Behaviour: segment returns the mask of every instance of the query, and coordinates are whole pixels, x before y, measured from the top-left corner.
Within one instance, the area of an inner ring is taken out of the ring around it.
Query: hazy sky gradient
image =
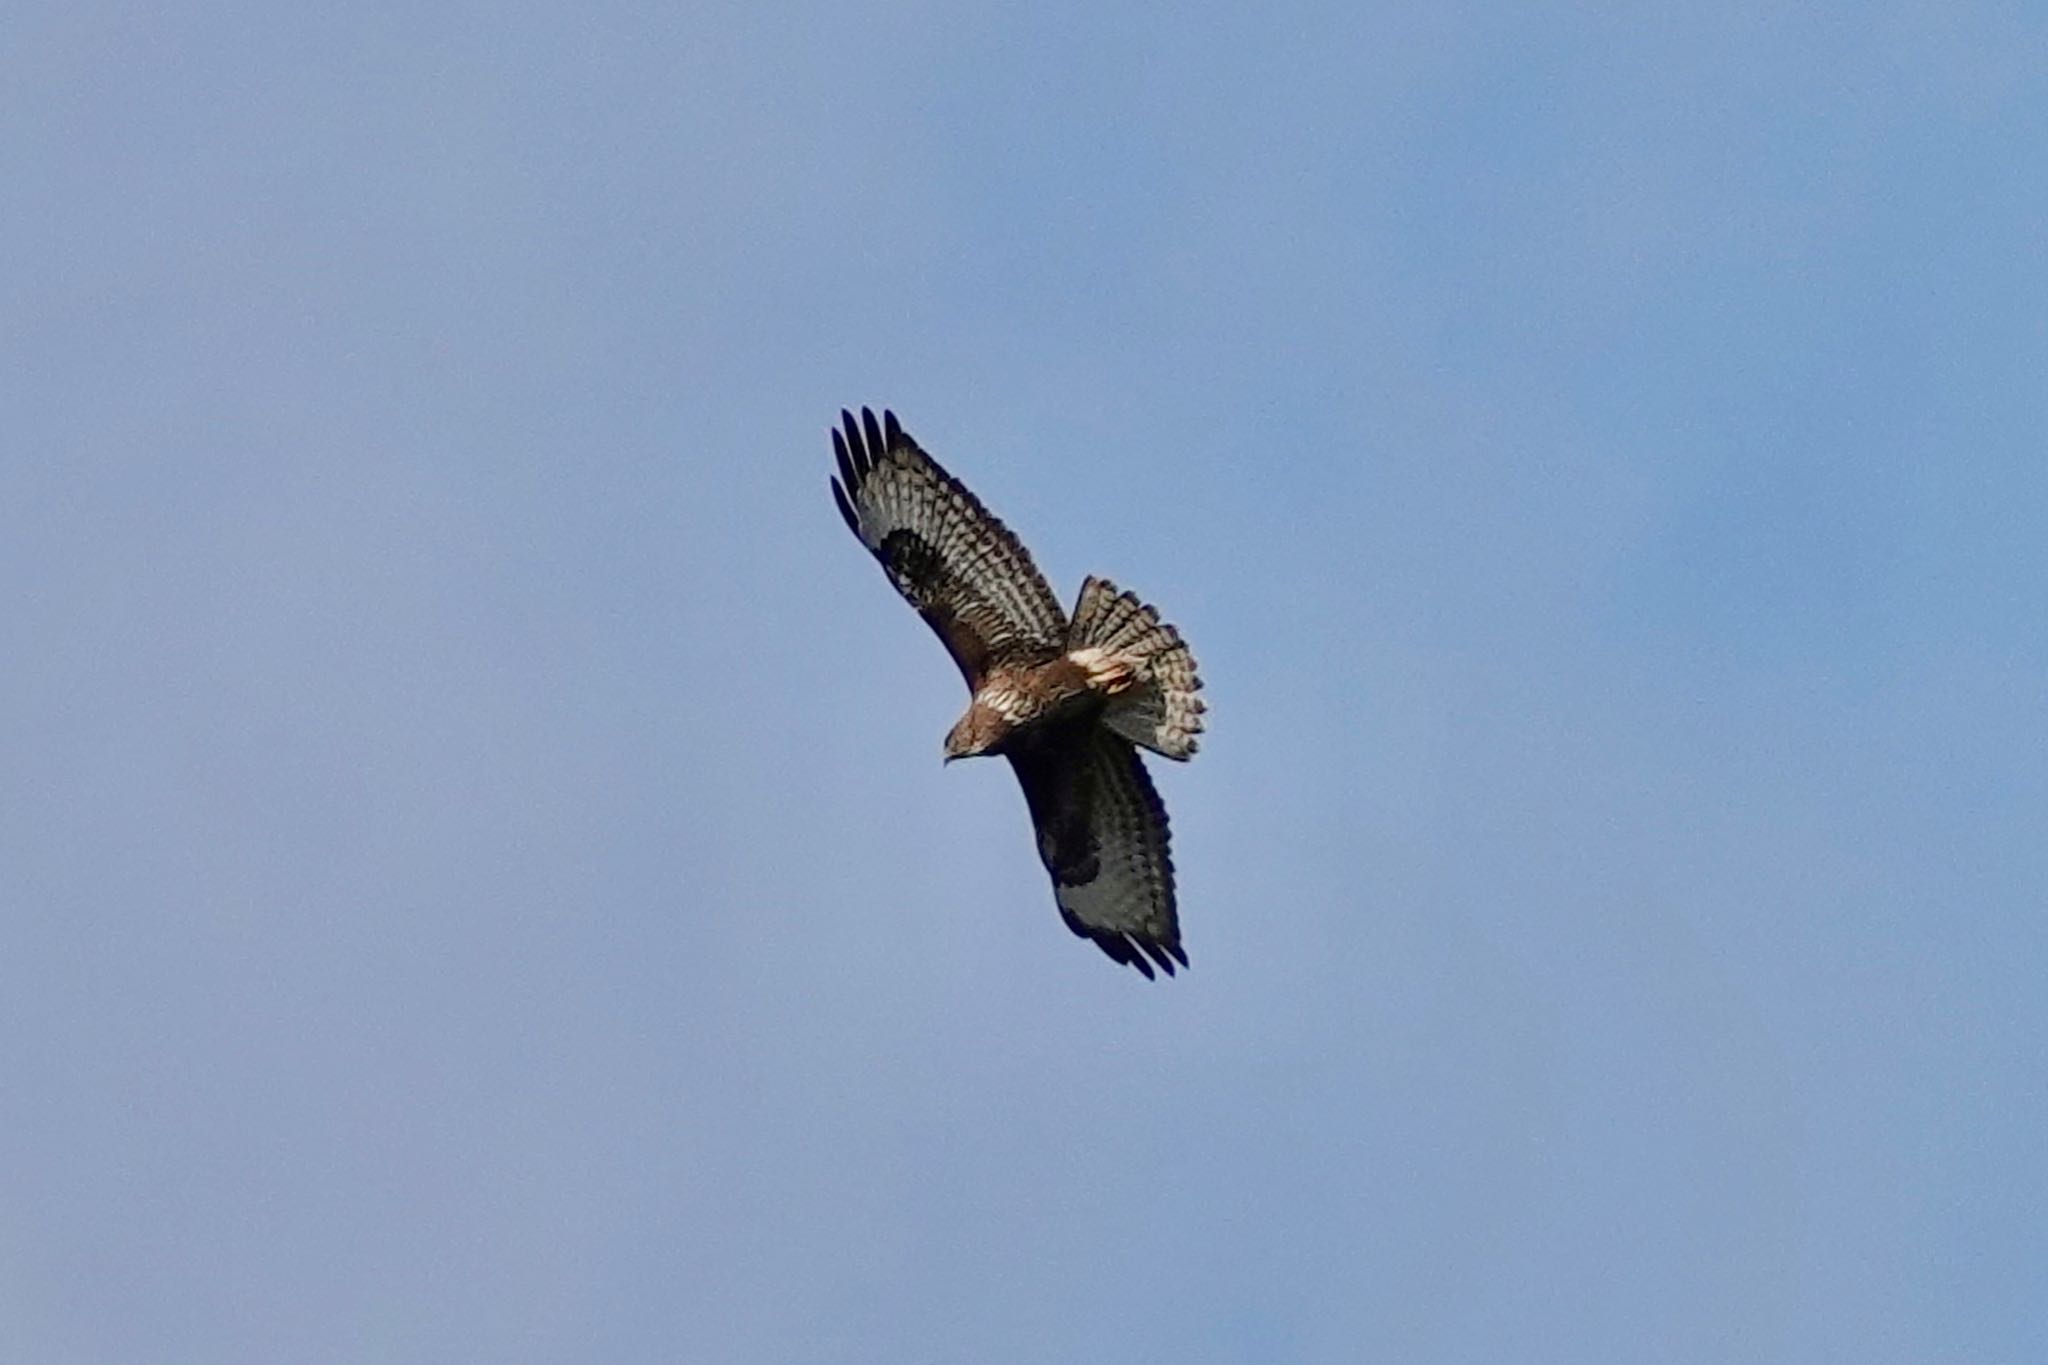
[[[2048,21],[2021,5],[1859,5],[671,6],[27,5],[0,25],[0,1037],[0,1358],[58,1364],[164,1362],[2017,1362],[2048,1358],[2048,534]],[[825,426],[860,402],[886,404],[1030,543],[1063,600],[1099,571],[1153,600],[1193,641],[1213,700],[1212,733],[1195,764],[1153,766],[1175,821],[1190,974],[1151,986],[1064,932],[1007,765],[938,763],[963,695],[951,664],[837,520]]]

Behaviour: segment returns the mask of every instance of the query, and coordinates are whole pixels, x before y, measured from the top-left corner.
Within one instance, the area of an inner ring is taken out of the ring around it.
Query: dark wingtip
[[[1157,978],[1151,963],[1140,949],[1143,945],[1128,935],[1120,932],[1103,932],[1093,935],[1094,940],[1103,951],[1120,964],[1133,967],[1150,981]]]
[[[1140,949],[1154,961],[1170,978],[1176,973],[1175,960],[1171,954],[1169,946],[1158,944],[1146,939],[1134,939]]]
[[[1076,931],[1088,938],[1103,952],[1118,964],[1135,967],[1149,978],[1153,975],[1152,969],[1126,936],[1121,933],[1108,931],[1099,931],[1082,926],[1075,920]]]
[[[1060,910],[1063,921],[1071,932],[1090,941],[1114,962],[1134,968],[1149,980],[1157,980],[1152,963],[1156,961],[1170,977],[1175,973],[1174,961],[1184,967],[1188,965],[1188,959],[1178,943],[1155,944],[1126,933],[1090,928],[1063,906]]]
[[[882,432],[873,412],[869,407],[863,406],[861,413],[862,425],[865,433],[869,459],[871,463],[879,462],[886,453],[888,448],[884,442]]]
[[[847,449],[852,468],[857,476],[863,476],[871,470],[872,463],[866,450],[858,421],[849,410],[841,408],[842,440]]]
[[[839,470],[840,479],[848,489],[857,492],[860,485],[860,480],[843,435],[839,430],[833,429],[830,433],[836,462]]]
[[[858,520],[838,477],[830,477],[830,482],[834,499],[839,511],[849,528],[858,538],[861,534]]]
[[[882,416],[886,450],[893,450],[906,443],[904,434],[893,411],[885,408]]]

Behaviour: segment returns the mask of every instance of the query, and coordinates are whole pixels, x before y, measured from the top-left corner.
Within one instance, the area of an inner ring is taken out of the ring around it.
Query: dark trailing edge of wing
[[[1156,979],[1153,962],[1170,977],[1176,973],[1176,964],[1186,968],[1190,961],[1179,942],[1157,943],[1122,932],[1091,929],[1062,907],[1062,919],[1073,934],[1089,940],[1115,962],[1134,968],[1148,979]]]

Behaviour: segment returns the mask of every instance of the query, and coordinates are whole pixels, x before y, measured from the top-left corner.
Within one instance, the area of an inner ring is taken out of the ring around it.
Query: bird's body
[[[971,691],[968,709],[945,739],[946,759],[999,754],[1011,761],[1033,817],[1039,851],[1068,927],[1147,976],[1188,962],[1180,943],[1166,815],[1134,745],[1180,760],[1193,755],[1204,709],[1193,659],[1177,632],[1134,596],[1095,576],[1085,580],[1071,620],[1061,611],[1022,544],[885,413],[881,423],[865,408],[858,423],[849,412],[832,435],[840,473],[831,486],[842,517],[950,650]]]
[[[991,671],[971,696],[968,709],[947,739],[947,758],[1010,752],[1013,748],[1097,722],[1114,691],[1071,652],[1036,661],[1003,665]],[[1130,673],[1127,668],[1121,673],[1127,687]]]

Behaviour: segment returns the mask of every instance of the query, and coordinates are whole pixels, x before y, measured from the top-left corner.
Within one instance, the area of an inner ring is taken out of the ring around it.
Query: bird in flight
[[[1136,747],[1181,761],[1195,753],[1205,708],[1194,659],[1176,629],[1133,595],[1094,575],[1083,582],[1071,620],[1065,616],[1028,552],[1006,526],[903,431],[893,413],[862,410],[859,420],[845,410],[831,436],[839,472],[831,488],[841,515],[902,595],[935,631],[964,675],[972,700],[944,741],[945,760],[999,753],[1009,760],[1021,785],[1059,909],[1068,929],[1149,978],[1189,963],[1180,939],[1167,816]]]

